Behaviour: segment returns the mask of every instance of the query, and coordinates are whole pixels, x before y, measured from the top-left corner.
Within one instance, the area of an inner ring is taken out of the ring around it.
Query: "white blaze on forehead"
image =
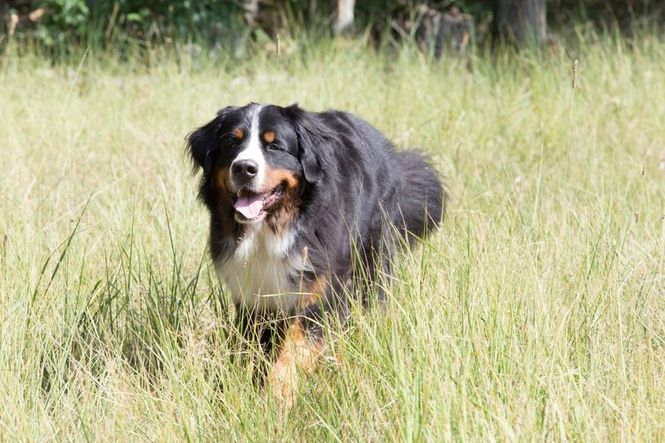
[[[259,115],[263,105],[256,105],[251,111],[250,120],[251,118],[248,141],[246,147],[237,155],[232,164],[239,160],[250,159],[255,161],[258,166],[258,171],[254,183],[257,188],[260,188],[263,183],[265,175],[266,162],[264,157],[259,134]]]

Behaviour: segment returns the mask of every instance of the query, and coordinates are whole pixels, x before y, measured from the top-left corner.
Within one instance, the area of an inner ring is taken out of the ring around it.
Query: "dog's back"
[[[379,273],[390,275],[394,253],[403,242],[400,238],[412,245],[417,238],[425,237],[441,222],[445,209],[446,195],[439,176],[422,153],[414,150],[396,151],[393,144],[374,127],[362,119],[351,114],[339,112],[328,112],[313,115],[325,122],[333,131],[334,142],[327,147],[321,146],[328,170],[326,193],[321,197],[324,202],[317,211],[313,225],[328,233],[329,243],[324,246],[327,265],[332,265],[343,279],[350,275],[366,301],[370,300],[372,286],[377,287],[379,299],[385,295],[380,285],[375,285]]]

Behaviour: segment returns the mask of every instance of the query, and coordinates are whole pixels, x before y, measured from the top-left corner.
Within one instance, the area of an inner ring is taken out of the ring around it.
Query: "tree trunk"
[[[337,16],[334,27],[334,31],[336,35],[344,34],[352,29],[354,21],[354,16],[355,0],[337,0]]]
[[[518,43],[534,42],[539,45],[545,41],[547,32],[546,17],[546,0],[495,0],[495,33],[501,39]]]

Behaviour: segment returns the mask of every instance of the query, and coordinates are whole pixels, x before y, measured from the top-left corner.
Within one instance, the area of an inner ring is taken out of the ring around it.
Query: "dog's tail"
[[[404,236],[411,242],[414,236],[423,237],[440,224],[444,216],[448,196],[436,171],[428,162],[422,154],[416,151],[403,151],[398,153],[398,159],[402,169],[403,177],[403,186],[398,197],[399,214],[396,221]]]

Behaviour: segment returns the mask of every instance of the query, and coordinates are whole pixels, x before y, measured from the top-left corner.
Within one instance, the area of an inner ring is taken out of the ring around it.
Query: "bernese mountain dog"
[[[323,327],[332,315],[343,324],[355,299],[365,305],[385,296],[377,281],[381,274],[389,275],[393,256],[400,247],[426,235],[441,222],[445,208],[446,194],[437,173],[421,154],[415,151],[396,151],[392,143],[370,124],[353,114],[335,111],[312,113],[294,105],[288,107],[251,103],[241,107],[230,106],[219,110],[215,118],[187,136],[187,148],[197,170],[202,168],[199,196],[210,213],[210,252],[218,274],[225,283],[236,307],[238,327],[245,339],[257,341],[273,362],[263,375],[276,399],[289,403],[293,402],[298,375],[313,371],[324,352]]]

